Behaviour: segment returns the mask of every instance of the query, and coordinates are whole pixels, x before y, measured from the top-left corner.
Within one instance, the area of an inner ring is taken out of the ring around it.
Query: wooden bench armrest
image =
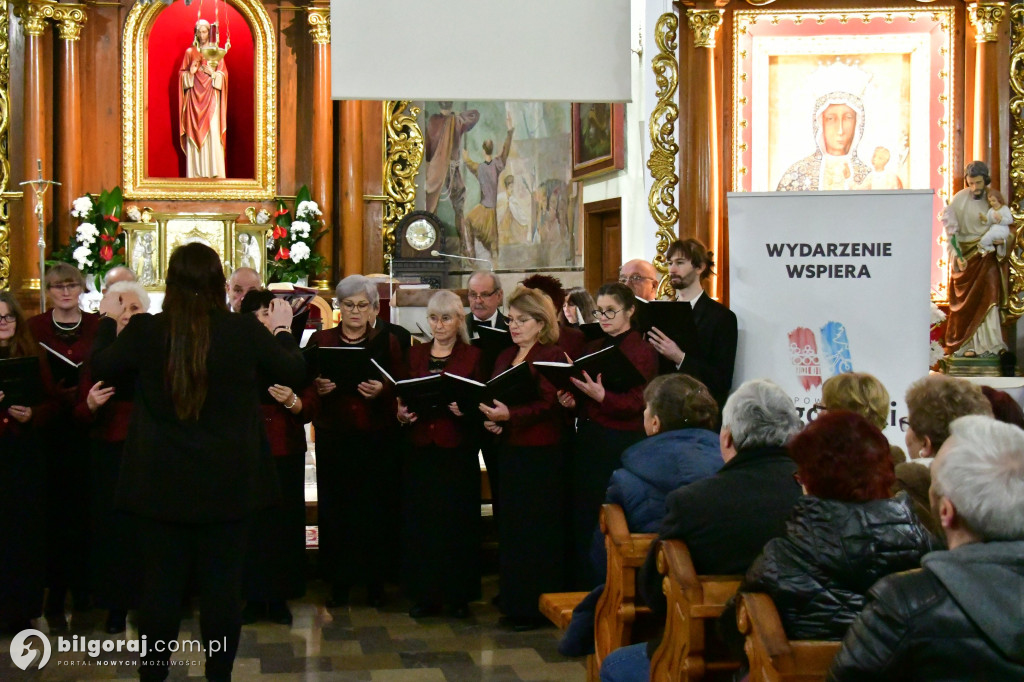
[[[640,566],[646,557],[652,542],[657,538],[656,534],[650,533],[630,533],[623,510],[619,505],[611,504],[603,504],[600,516],[600,527],[603,534],[610,540],[609,551],[613,550],[625,558],[634,561],[638,558]]]
[[[737,613],[738,630],[747,637],[749,643],[758,648],[774,661],[780,657],[792,655],[792,650],[777,610],[770,596],[762,593],[745,593],[741,595]]]

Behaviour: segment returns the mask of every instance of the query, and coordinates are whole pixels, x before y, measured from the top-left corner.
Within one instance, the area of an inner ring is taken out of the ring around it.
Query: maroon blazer
[[[392,388],[384,381],[384,391],[371,401],[351,391],[351,387],[341,387],[321,398],[319,410],[313,418],[314,427],[319,431],[381,431],[394,427],[395,413]],[[371,351],[371,356],[396,378],[405,371],[405,349],[395,335],[384,330],[382,325],[370,329],[365,344]],[[337,347],[343,345],[340,326],[314,333],[309,341],[309,345],[315,344],[319,347]]]
[[[81,332],[76,342],[70,345],[61,340],[56,334],[52,319],[53,309],[28,319],[28,325],[36,342],[44,343],[74,362],[79,363],[85,362],[90,356],[100,318],[95,313],[82,312]],[[76,389],[71,396],[72,400],[77,396],[77,387],[64,387]],[[47,351],[43,350],[43,357],[50,355]]]
[[[299,414],[294,414],[271,397],[272,402],[261,402],[260,411],[272,455],[276,457],[305,453],[306,443],[304,424],[310,422],[317,411],[319,402],[315,385],[311,383],[304,388],[295,389],[302,404]]]
[[[90,427],[90,437],[108,443],[118,443],[126,440],[134,402],[132,391],[128,391],[128,395],[119,395],[117,391],[111,398],[94,413],[88,407],[88,394],[95,381],[93,381],[90,363],[86,362],[81,369],[77,400],[72,412],[75,422]]]
[[[558,444],[561,440],[563,429],[563,421],[555,387],[534,369],[533,361],[565,361],[562,348],[558,345],[536,343],[529,351],[524,361],[528,363],[538,389],[538,398],[530,403],[509,407],[510,419],[506,422],[500,423],[503,429],[498,442],[516,447],[529,446],[546,446]],[[494,369],[494,376],[510,368],[518,350],[516,345],[502,351],[497,357]]]
[[[630,431],[638,431],[643,429],[643,413],[645,406],[643,395],[644,386],[637,386],[624,393],[614,393],[608,390],[603,401],[598,403],[586,397],[576,399],[583,402],[581,408],[584,417],[608,428]],[[659,355],[637,330],[629,330],[619,344],[619,348],[645,379],[645,384],[657,375]],[[583,354],[593,353],[611,344],[612,338],[603,338],[588,343]]]
[[[454,448],[467,444],[473,437],[480,437],[477,433],[479,422],[456,417],[445,408],[428,415],[417,415],[417,419],[411,426],[411,438],[413,445],[420,447],[434,445],[447,448]],[[453,348],[445,369],[450,373],[479,381],[482,354],[479,349],[457,340]],[[429,361],[433,343],[424,343],[409,348],[409,360],[408,373],[401,378],[415,378],[429,375]]]

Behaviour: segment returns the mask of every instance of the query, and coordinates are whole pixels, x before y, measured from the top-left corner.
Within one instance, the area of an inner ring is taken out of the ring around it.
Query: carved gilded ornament
[[[256,0],[234,0],[233,6],[245,16],[253,38],[255,98],[254,102],[255,158],[255,178],[200,179],[148,177],[146,170],[146,126],[147,76],[146,72],[148,35],[158,15],[165,7],[164,3],[134,4],[125,23],[123,42],[122,85],[122,178],[124,197],[135,199],[157,199],[271,200],[276,194],[277,150],[277,100],[276,31],[263,3]]]
[[[312,37],[314,44],[330,44],[331,40],[331,20],[329,7],[307,7],[307,22],[310,27],[309,32]]]
[[[71,41],[75,41],[79,40],[82,28],[86,20],[85,5],[60,4],[55,10],[53,17],[58,23],[58,32],[60,40]]]
[[[390,261],[395,251],[395,229],[400,220],[414,208],[416,193],[416,176],[423,159],[424,149],[424,139],[417,120],[420,110],[408,101],[385,101],[383,105],[384,152],[383,187],[387,198],[384,203],[382,222],[382,237],[384,261]]]
[[[651,143],[651,150],[647,165],[654,181],[649,194],[649,210],[657,225],[655,266],[663,275],[659,288],[659,292],[668,286],[665,255],[669,245],[677,237],[674,228],[678,220],[678,211],[675,201],[675,189],[679,181],[675,166],[680,147],[675,140],[675,126],[679,113],[676,97],[679,67],[677,57],[678,16],[673,13],[661,14],[656,23],[654,35],[657,52],[652,61],[652,68],[655,78],[657,102],[649,118],[649,132]]]
[[[9,68],[10,46],[8,37],[9,25],[9,18],[5,2],[4,11],[0,13],[0,290],[7,290],[10,285],[10,204],[6,194],[10,178],[9,146],[10,107],[9,90],[10,75]]]
[[[694,46],[700,48],[715,48],[715,35],[722,22],[724,10],[719,9],[703,10],[689,9],[687,15],[689,26],[694,35]]]
[[[26,2],[20,3],[15,6],[15,14],[20,20],[23,33],[27,36],[38,37],[44,35],[47,25],[47,19],[53,18],[56,4],[53,0],[33,0]]]
[[[968,6],[968,16],[976,32],[975,43],[997,42],[999,26],[1006,14],[1006,2],[996,3],[975,3]]]
[[[1024,155],[1024,5],[1014,3],[1010,9],[1010,97],[1009,101],[1010,115],[1010,177],[1011,197],[1009,203],[1016,225],[1021,225],[1024,220]],[[1014,246],[1009,252],[1008,290],[1002,308],[1003,322],[1009,324],[1024,315],[1024,234],[1018,229]]]

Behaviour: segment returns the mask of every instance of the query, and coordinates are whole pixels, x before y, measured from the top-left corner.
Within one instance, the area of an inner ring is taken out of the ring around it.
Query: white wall
[[[656,249],[656,224],[648,209],[648,195],[653,182],[646,167],[651,148],[648,125],[651,113],[657,103],[655,78],[651,67],[652,58],[658,53],[653,34],[657,19],[664,13],[673,11],[671,0],[631,0],[631,48],[638,48],[638,28],[642,35],[643,58],[633,54],[631,60],[632,101],[626,105],[625,120],[625,170],[584,181],[583,198],[585,203],[621,197],[622,227],[622,261],[638,258],[652,259]]]

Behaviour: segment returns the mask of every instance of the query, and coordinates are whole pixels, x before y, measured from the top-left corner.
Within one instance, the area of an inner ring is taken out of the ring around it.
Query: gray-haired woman
[[[399,561],[394,540],[399,531],[397,488],[399,465],[394,446],[394,399],[381,377],[369,378],[355,385],[341,386],[321,376],[314,380],[322,408],[313,421],[316,437],[320,571],[333,588],[328,607],[347,605],[351,587],[365,584],[370,605],[378,606],[384,601],[384,578],[396,578]],[[405,366],[405,349],[396,335],[375,324],[380,299],[375,284],[363,275],[351,275],[341,280],[335,288],[342,322],[336,327],[313,334],[309,347],[359,347],[368,349],[371,357],[393,376]],[[372,444],[372,453],[355,445]]]

